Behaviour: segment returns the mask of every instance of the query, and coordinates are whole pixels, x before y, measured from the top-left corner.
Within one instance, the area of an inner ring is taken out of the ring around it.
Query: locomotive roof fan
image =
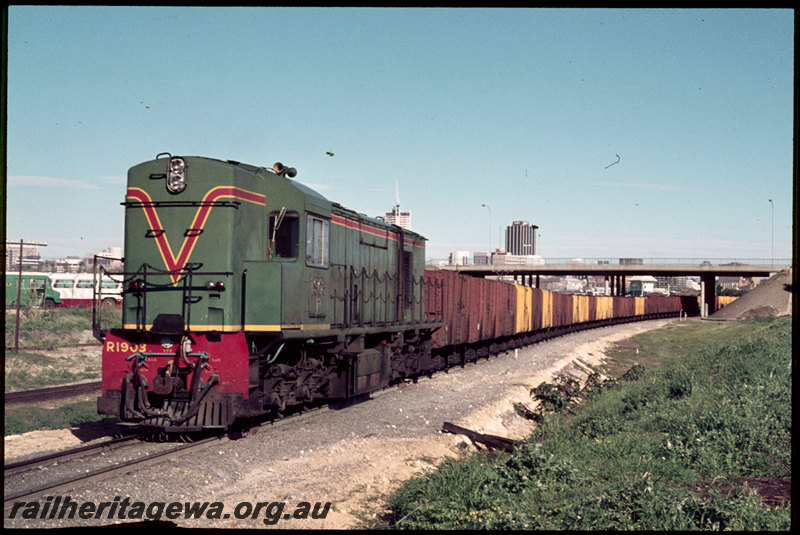
[[[280,162],[276,162],[273,166],[273,171],[280,176],[287,176],[291,178],[295,177],[297,173],[295,168],[291,167],[286,167]]]

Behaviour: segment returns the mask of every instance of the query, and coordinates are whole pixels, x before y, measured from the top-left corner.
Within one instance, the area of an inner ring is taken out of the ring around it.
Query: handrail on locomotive
[[[194,276],[208,276],[233,277],[234,273],[228,272],[197,271],[202,267],[202,263],[188,263],[180,272],[162,270],[144,263],[139,270],[131,272],[108,270],[95,261],[94,278],[107,278],[123,285],[123,292],[136,296],[137,302],[136,330],[142,331],[146,328],[144,320],[147,316],[146,288],[168,291],[182,291],[184,307],[181,314],[184,326],[190,325],[191,313],[191,306],[199,300],[192,297],[192,291],[211,290],[221,291],[229,285],[220,280],[214,288],[207,286],[193,286]],[[363,305],[373,303],[373,313],[370,317],[375,318],[374,309],[376,300],[384,301],[386,307],[385,318],[396,296],[388,290],[388,283],[396,277],[385,271],[383,280],[387,285],[382,295],[376,294],[374,284],[370,295],[366,294],[363,284],[359,293],[357,281],[363,280],[374,280],[376,284],[382,280],[376,269],[370,274],[363,268],[359,271],[349,265],[350,282],[340,296],[333,290],[329,297],[333,300],[339,300],[352,306],[345,308],[345,317],[339,322],[332,323],[339,327],[370,326],[384,326],[397,322],[363,321],[363,314],[357,314],[357,310],[363,310]],[[418,308],[414,317],[422,317],[426,323],[442,321],[444,307],[441,281],[432,281],[423,276],[418,279],[411,278],[412,287],[422,286],[426,290],[418,300],[413,296],[417,294],[413,290],[407,293],[412,305]],[[92,325],[94,337],[102,342],[108,329],[102,327],[102,307],[98,306],[102,301],[102,286],[95,284],[92,315]],[[148,276],[161,276],[178,277],[184,283],[179,287],[172,283],[158,284],[148,280]],[[242,318],[246,316],[246,294],[242,291],[241,302]],[[247,269],[242,272],[243,285],[246,285]],[[358,320],[353,320],[353,315],[357,315]],[[122,261],[122,257],[112,259]],[[242,319],[242,330],[244,330],[244,323]],[[356,304],[357,299],[361,307]],[[349,267],[332,265],[338,267]]]

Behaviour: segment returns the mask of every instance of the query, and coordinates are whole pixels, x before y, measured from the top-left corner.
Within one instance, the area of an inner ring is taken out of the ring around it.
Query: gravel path
[[[381,498],[411,476],[444,460],[475,448],[465,437],[439,432],[445,420],[476,431],[520,439],[529,433],[531,424],[513,411],[513,401],[531,404],[529,389],[570,369],[571,362],[598,363],[607,344],[644,331],[662,327],[673,320],[660,320],[605,328],[566,336],[498,357],[385,390],[368,401],[339,410],[323,409],[277,425],[265,427],[236,441],[225,439],[188,456],[101,483],[92,488],[75,489],[68,494],[74,502],[144,502],[222,502],[225,507],[220,519],[170,520],[181,527],[232,528],[265,528],[264,519],[277,510],[264,508],[256,518],[237,519],[233,511],[244,512],[250,507],[243,502],[285,502],[283,516],[294,511],[299,502],[333,503],[325,519],[282,519],[273,527],[340,529],[359,526],[359,515],[381,513]],[[104,514],[98,519],[23,519],[21,510],[13,520],[6,509],[3,522],[6,527],[29,527],[98,526],[124,521]],[[167,520],[164,508],[161,520]]]

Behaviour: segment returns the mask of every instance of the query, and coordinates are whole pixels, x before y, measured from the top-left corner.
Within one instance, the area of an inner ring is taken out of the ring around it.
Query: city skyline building
[[[384,219],[388,223],[393,224],[405,229],[410,230],[411,228],[411,212],[409,211],[400,209],[399,184],[396,179],[396,202],[391,212],[386,212]]]
[[[28,270],[35,269],[42,261],[39,246],[47,246],[45,244],[23,242],[21,249],[19,241],[6,241],[5,258],[5,263],[6,271],[10,272],[18,269],[21,263],[23,270]]]
[[[470,265],[470,255],[469,251],[463,250],[458,250],[456,251],[452,251],[449,255],[448,261],[448,265]]]
[[[392,210],[391,212],[386,212],[384,218],[387,223],[393,224],[405,229],[411,230],[411,212],[407,211],[401,210],[398,203]]]
[[[505,244],[505,249],[509,255],[527,256],[527,255],[536,255],[535,244],[536,239],[535,232],[538,226],[532,225],[527,221],[514,221],[511,226],[506,227]]]

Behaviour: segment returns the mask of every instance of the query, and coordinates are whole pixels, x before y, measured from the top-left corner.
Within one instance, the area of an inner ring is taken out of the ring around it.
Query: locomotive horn
[[[276,162],[273,167],[273,171],[277,174],[283,176],[285,175],[291,178],[296,176],[297,173],[295,168],[291,167],[286,167],[280,162]]]

